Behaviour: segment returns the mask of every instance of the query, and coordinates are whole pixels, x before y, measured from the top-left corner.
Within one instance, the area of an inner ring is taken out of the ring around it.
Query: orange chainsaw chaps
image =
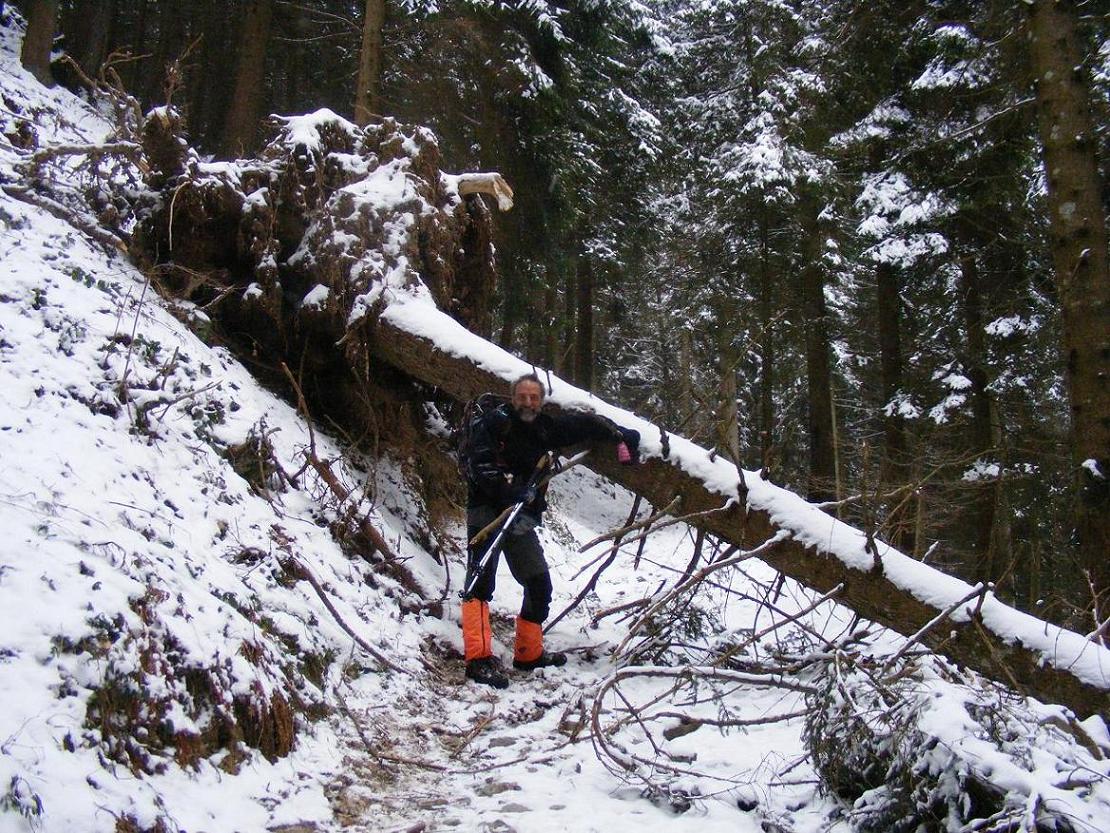
[[[477,599],[471,599],[462,602],[462,622],[464,657],[467,662],[474,660],[492,656],[492,642],[489,618],[489,608],[487,602]]]
[[[540,624],[518,617],[516,621],[516,634],[514,656],[514,661],[531,662],[539,658],[543,653],[543,630]]]

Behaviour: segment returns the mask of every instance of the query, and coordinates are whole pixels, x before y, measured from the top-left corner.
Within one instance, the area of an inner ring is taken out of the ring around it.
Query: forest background
[[[509,350],[806,495],[915,556],[972,581],[993,582],[1003,600],[1083,630],[1104,628],[1110,601],[1110,297],[1106,237],[1110,148],[1110,44],[1106,15],[1096,3],[909,0],[663,0],[321,2],[181,0],[36,1],[15,3],[29,21],[22,62],[45,82],[77,87],[93,77],[121,86],[149,107],[172,103],[186,116],[192,143],[217,159],[248,155],[261,147],[270,113],[304,113],[326,107],[363,125],[386,117],[429,126],[438,137],[445,171],[499,171],[515,190],[516,207],[497,218],[498,304],[479,329]]]

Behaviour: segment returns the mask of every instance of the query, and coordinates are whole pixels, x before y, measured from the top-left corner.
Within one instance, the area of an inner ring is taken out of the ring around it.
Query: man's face
[[[539,413],[543,403],[543,392],[541,386],[534,382],[527,381],[517,384],[512,396],[512,406],[521,420],[527,423],[532,422]]]

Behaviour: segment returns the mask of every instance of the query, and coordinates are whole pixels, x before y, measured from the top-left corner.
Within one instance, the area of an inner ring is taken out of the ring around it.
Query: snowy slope
[[[461,583],[461,528],[432,531],[403,461],[344,461],[341,448],[317,429],[317,452],[362,499],[358,509],[382,532],[421,587],[407,590],[385,567],[347,554],[329,529],[343,512],[312,475],[291,484],[272,474],[251,486],[228,459],[232,450],[264,435],[288,475],[301,468],[310,432],[293,408],[260,386],[227,351],[201,341],[203,317],[160,300],[132,265],[45,211],[0,194],[0,547],[0,831],[307,831],[370,830],[631,831],[661,827],[677,831],[850,830],[839,803],[821,794],[802,745],[800,717],[720,730],[709,726],[664,742],[666,794],[608,768],[589,739],[594,695],[616,672],[607,651],[627,636],[627,622],[611,615],[591,627],[590,615],[642,597],[675,578],[693,553],[690,531],[676,526],[652,536],[635,570],[632,547],[605,573],[592,596],[548,635],[551,646],[572,652],[568,666],[514,679],[504,693],[464,683],[453,589],[439,619],[427,605]],[[112,128],[95,111],[63,91],[45,91],[18,67],[12,33],[1,28],[0,179],[20,183],[22,151],[10,139],[32,126],[39,144],[101,141]],[[632,496],[576,469],[557,480],[543,537],[557,586],[553,611],[561,611],[593,572],[578,546],[625,521]],[[740,639],[765,626],[771,614],[758,602],[772,571],[753,561],[702,603],[711,638]],[[755,721],[805,710],[800,691],[735,679],[704,703],[661,701],[663,707],[711,718],[723,711]],[[1097,777],[1085,796],[1061,792],[1054,768],[1072,749],[1007,777],[1067,806],[1083,830],[1110,829],[1106,760],[1080,759]],[[503,567],[494,609],[497,653],[508,659],[519,591]],[[956,689],[937,680],[936,738],[954,726],[965,735]],[[851,615],[827,603],[802,621],[833,639],[851,626]],[[644,708],[671,685],[665,676],[632,680],[621,694]],[[652,755],[651,743],[626,725],[611,735],[629,754]],[[776,604],[787,615],[808,606],[810,595],[787,582]],[[596,713],[607,727],[627,717],[626,704],[610,695]],[[74,167],[57,187],[80,190],[88,176]],[[793,638],[785,629],[762,648],[769,657]],[[1110,748],[1102,723],[1088,721],[1090,734]],[[418,543],[441,541],[444,564]],[[872,641],[879,653],[899,643],[881,634]],[[360,643],[399,666],[386,671]],[[279,736],[292,726],[296,732],[288,755]]]

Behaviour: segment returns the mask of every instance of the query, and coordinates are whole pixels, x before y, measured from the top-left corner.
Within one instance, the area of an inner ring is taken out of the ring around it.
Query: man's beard
[[[533,422],[536,418],[539,412],[527,407],[520,407],[515,410],[521,422],[529,423]]]

